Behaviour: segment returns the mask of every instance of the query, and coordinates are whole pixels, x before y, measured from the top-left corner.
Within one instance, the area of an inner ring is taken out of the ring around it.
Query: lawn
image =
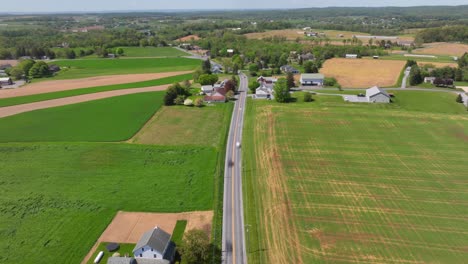
[[[0,165],[2,169],[0,189],[0,217],[1,247],[0,263],[54,263],[59,256],[61,263],[80,263],[98,238],[119,210],[151,212],[181,212],[213,209],[214,200],[214,180],[218,154],[216,149],[207,147],[174,147],[139,145],[120,143],[2,143],[0,147]]]
[[[382,56],[378,59],[381,60],[401,60],[405,61],[410,60],[415,60],[419,62],[430,63],[438,63],[436,62],[443,63],[454,63],[454,59],[450,56],[442,55],[438,55],[434,58],[428,57],[417,57],[405,56],[401,54],[392,54],[388,56]],[[417,55],[421,55],[419,54],[414,54]],[[428,55],[430,54],[426,54],[424,55]]]
[[[0,99],[0,107],[10,106],[14,105],[30,103],[74,96],[108,91],[125,89],[138,88],[148,87],[174,83],[192,79],[192,74],[184,74],[175,76],[158,79],[147,81],[138,82],[122,84],[110,85],[95,87],[78,89],[63,91],[47,93],[24,96],[17,97],[5,98]]]
[[[121,47],[124,51],[124,55],[127,57],[173,57],[190,56],[190,54],[181,51],[175,48],[169,47]]]
[[[170,72],[193,70],[201,64],[200,60],[184,58],[154,58],[126,59],[123,58],[119,59],[106,59],[62,60],[52,62],[63,69],[52,79],[72,79],[108,75],[147,73]]]
[[[154,116],[141,130],[132,140],[133,143],[163,145],[189,145],[210,146],[215,147],[219,146],[221,140],[224,140],[223,133],[221,133],[229,122],[230,114],[232,111],[232,104],[218,104],[214,106],[208,106],[200,108],[180,106],[172,107],[164,107],[159,111]]]
[[[108,252],[105,246],[109,243],[104,242],[100,243],[90,259],[88,260],[87,264],[94,264],[94,259],[96,258],[100,251],[101,251],[105,252],[100,262],[104,264],[107,263],[108,259],[115,253],[119,253],[122,257],[128,254],[128,256],[133,256],[133,249],[135,248],[136,244],[129,244],[119,243],[120,247],[118,251],[112,252]]]
[[[344,103],[341,98],[332,96],[314,96],[316,102],[283,104],[273,102],[252,100],[248,102],[243,142],[245,223],[248,228],[246,239],[249,263],[465,263],[467,258],[468,224],[467,158],[468,152],[468,116],[466,110],[455,102],[450,93],[398,91],[395,106]]]
[[[105,99],[70,105],[33,111],[3,118],[0,119],[0,142],[31,142],[38,141],[42,142],[51,141],[122,141],[131,138],[153,115],[158,110],[162,104],[164,92],[149,92],[115,97]]]

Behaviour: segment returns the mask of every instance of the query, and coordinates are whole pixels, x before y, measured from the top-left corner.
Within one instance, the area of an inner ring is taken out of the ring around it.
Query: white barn
[[[346,53],[345,58],[350,59],[357,59],[358,57],[358,55],[356,54],[347,54]]]
[[[390,103],[390,95],[385,91],[376,86],[373,87],[366,90],[366,97],[369,103]]]
[[[214,88],[212,85],[205,85],[201,86],[201,92],[205,94],[211,94],[213,92]]]
[[[324,76],[325,75],[316,73],[317,74],[302,74],[300,80],[301,85],[306,86],[304,85],[315,86],[323,86],[324,80]]]
[[[154,259],[164,259],[172,262],[174,257],[175,251],[175,247],[171,239],[171,235],[166,232],[159,227],[155,227],[154,229],[147,232],[141,237],[133,251],[135,258]]]

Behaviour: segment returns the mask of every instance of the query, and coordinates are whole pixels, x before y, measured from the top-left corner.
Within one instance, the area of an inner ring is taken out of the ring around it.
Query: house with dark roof
[[[304,54],[302,54],[298,56],[298,60],[307,61],[314,60],[314,56],[313,54],[309,52],[310,53]]]
[[[373,87],[366,90],[366,97],[369,103],[390,103],[390,101],[391,99],[389,94],[384,90],[376,86]]]
[[[155,228],[144,233],[134,248],[133,253],[138,263],[139,259],[163,259],[172,262],[174,258],[175,252],[175,244],[171,240],[171,235],[160,228],[155,226]]]
[[[280,70],[285,73],[289,73],[290,72],[294,74],[297,74],[301,72],[297,69],[289,65],[284,65],[280,67]]]

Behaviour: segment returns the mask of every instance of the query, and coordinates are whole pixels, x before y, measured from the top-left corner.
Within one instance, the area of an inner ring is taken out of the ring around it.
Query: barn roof
[[[366,90],[366,97],[371,97],[375,96],[379,94],[382,94],[388,97],[390,97],[388,93],[384,90],[376,86],[375,86]]]

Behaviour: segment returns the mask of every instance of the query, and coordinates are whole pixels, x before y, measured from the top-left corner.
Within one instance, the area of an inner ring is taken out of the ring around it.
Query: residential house
[[[289,65],[284,65],[280,67],[280,70],[285,73],[289,73],[290,72],[294,74],[299,74],[300,72],[299,70]]]
[[[226,93],[224,92],[224,88],[218,88],[220,89],[215,89],[211,94],[204,97],[204,101],[208,103],[225,103],[227,100]]]
[[[424,83],[427,83],[434,84],[434,82],[436,78],[437,77],[425,77],[424,79]]]
[[[6,72],[4,71],[6,70],[0,70],[0,77],[7,77],[8,76]]]
[[[323,86],[324,81],[324,77],[325,78],[323,74],[315,73],[313,74],[302,74],[300,80],[301,85],[306,86]]]
[[[350,59],[357,59],[358,57],[358,55],[356,54],[347,54],[346,53],[345,58]]]
[[[146,259],[164,259],[170,262],[174,261],[175,250],[175,246],[173,242],[171,242],[171,235],[160,228],[156,226],[155,228],[144,233],[136,245],[133,251],[134,256],[138,260],[139,258]]]
[[[217,74],[223,73],[222,67],[220,65],[216,64],[212,66],[211,71],[212,73]]]
[[[51,64],[50,66],[49,64],[49,68],[48,66],[50,72],[52,73],[56,73],[60,71],[60,67],[57,65]]]
[[[10,64],[4,64],[0,65],[0,70],[4,70],[8,68],[11,68],[13,66]]]
[[[201,88],[201,92],[206,95],[211,94],[213,92],[214,88],[212,85],[203,85]]]
[[[298,56],[298,60],[307,61],[314,60],[314,58],[313,54],[309,53],[305,54],[302,54]]]
[[[277,82],[278,79],[276,78],[271,77],[267,77],[259,76],[261,77],[257,78],[257,82],[261,84],[262,83],[266,84],[267,85],[272,85]]]
[[[387,92],[376,86],[373,87],[366,90],[366,97],[369,103],[390,103],[391,97],[390,99],[390,95]]]
[[[107,263],[108,264],[170,264],[171,262],[167,260],[163,259],[146,259],[142,258],[126,257],[109,257]]]

